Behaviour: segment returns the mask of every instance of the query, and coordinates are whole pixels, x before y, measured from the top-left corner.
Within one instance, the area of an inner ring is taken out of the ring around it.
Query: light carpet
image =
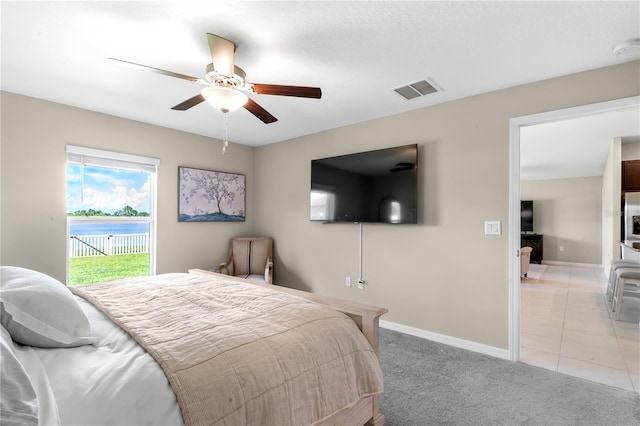
[[[386,416],[386,426],[453,425],[595,425],[622,426],[640,425],[640,396],[636,393],[592,382],[533,366],[507,361],[381,328],[380,358],[385,382],[385,390],[380,400],[381,412]]]

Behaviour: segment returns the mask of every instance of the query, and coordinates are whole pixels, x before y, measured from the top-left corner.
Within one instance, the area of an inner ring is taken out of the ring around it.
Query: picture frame
[[[178,166],[178,222],[245,222],[245,203],[246,175],[233,173]]]

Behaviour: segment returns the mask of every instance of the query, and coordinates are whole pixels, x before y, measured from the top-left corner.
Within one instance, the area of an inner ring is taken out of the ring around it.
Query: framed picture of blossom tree
[[[246,175],[178,166],[178,222],[234,222],[245,221],[245,191]]]

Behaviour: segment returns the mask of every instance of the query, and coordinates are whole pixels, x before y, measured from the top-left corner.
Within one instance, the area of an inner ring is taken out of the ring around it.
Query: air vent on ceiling
[[[429,94],[434,93],[439,91],[435,84],[426,80],[422,80],[411,84],[394,89],[394,91],[402,96],[407,99],[411,99]]]

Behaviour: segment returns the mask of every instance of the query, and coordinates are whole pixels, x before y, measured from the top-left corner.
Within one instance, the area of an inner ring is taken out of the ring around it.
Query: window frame
[[[316,187],[310,190],[310,220],[314,221],[331,222],[335,220],[335,208],[336,210],[335,201],[336,197],[335,193],[332,189]],[[314,204],[314,195],[324,197],[325,202],[321,204]],[[325,218],[317,218],[318,212],[322,207]]]
[[[66,282],[69,282],[69,242],[70,224],[76,224],[134,222],[149,223],[149,276],[156,275],[157,205],[157,169],[160,163],[159,159],[148,157],[70,145],[66,145],[67,156],[65,166],[69,164],[76,164],[107,168],[149,172],[149,217],[125,217],[102,219],[90,217],[66,216]],[[65,186],[67,177],[65,172]]]

